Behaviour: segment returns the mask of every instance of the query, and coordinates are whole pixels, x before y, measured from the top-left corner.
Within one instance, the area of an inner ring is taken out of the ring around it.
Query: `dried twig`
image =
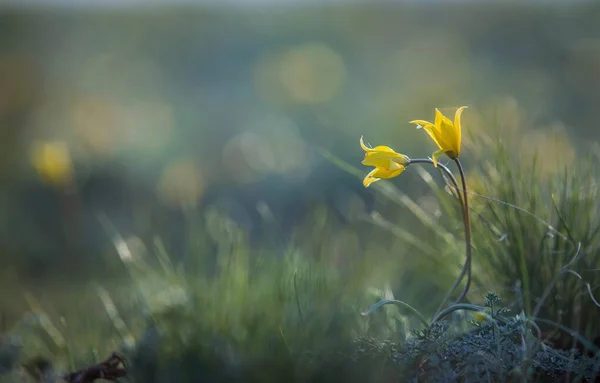
[[[99,364],[93,365],[78,371],[70,373],[63,377],[66,382],[73,383],[91,383],[98,379],[102,379],[112,381],[116,381],[119,377],[123,377],[127,374],[125,359],[120,355],[113,352],[109,358]]]

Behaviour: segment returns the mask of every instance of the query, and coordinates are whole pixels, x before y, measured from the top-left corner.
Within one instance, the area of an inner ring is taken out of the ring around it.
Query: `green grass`
[[[498,290],[513,302],[511,308],[517,312],[523,311],[527,314],[541,317],[569,326],[585,337],[592,339],[600,335],[600,308],[596,297],[600,286],[600,273],[594,270],[600,262],[600,205],[598,184],[599,174],[594,160],[583,155],[571,166],[544,171],[541,163],[550,153],[537,153],[528,160],[510,155],[510,149],[503,140],[477,140],[473,145],[488,154],[484,160],[474,161],[471,171],[472,190],[484,196],[469,195],[472,202],[474,259],[475,266],[474,281],[481,288]],[[551,336],[557,335],[555,341],[562,347],[570,347],[571,337],[544,324],[539,324]],[[447,207],[448,217],[455,220],[460,218],[459,211]],[[449,196],[438,188],[438,197],[449,200]]]
[[[72,370],[105,358],[111,351],[122,350],[130,362],[130,377],[139,382],[236,381],[361,381],[486,380],[587,379],[599,368],[597,347],[589,340],[600,334],[599,309],[592,298],[600,283],[600,222],[596,169],[592,160],[583,160],[575,167],[548,173],[539,167],[542,156],[527,161],[513,158],[502,140],[471,141],[487,156],[471,167],[470,184],[473,191],[497,200],[471,195],[474,255],[473,284],[468,303],[446,309],[443,319],[433,323],[430,319],[462,265],[464,246],[458,203],[431,174],[418,166],[416,172],[439,201],[441,217],[399,190],[392,182],[379,182],[372,187],[378,195],[377,212],[370,214],[358,210],[347,225],[342,225],[326,206],[316,206],[292,234],[293,241],[283,251],[274,232],[253,248],[244,232],[228,217],[212,207],[201,214],[189,213],[187,228],[187,257],[172,256],[158,237],[142,246],[123,239],[106,218],[103,223],[115,247],[119,278],[113,281],[91,280],[83,286],[64,283],[29,291],[22,299],[11,294],[2,295],[3,307],[17,301],[3,325],[4,339],[0,347],[0,362],[25,363],[40,356],[51,361],[56,371]],[[360,179],[364,173],[323,151],[325,156]],[[485,290],[499,291],[507,310],[499,310],[492,295],[481,298]],[[471,323],[472,311],[485,311],[492,320]],[[378,307],[361,316],[372,304],[385,299],[398,304]],[[21,354],[14,354],[9,342],[20,336]],[[576,342],[597,359],[569,349]],[[568,350],[563,351],[550,347],[552,341]],[[13,319],[25,311],[31,312],[18,321]],[[127,243],[131,258],[122,252]]]

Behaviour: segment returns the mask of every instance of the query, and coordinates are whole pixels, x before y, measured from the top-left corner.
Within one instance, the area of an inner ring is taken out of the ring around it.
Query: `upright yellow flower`
[[[416,124],[424,129],[438,146],[440,150],[433,153],[432,158],[435,166],[437,167],[438,158],[443,154],[445,154],[452,159],[458,158],[460,154],[461,138],[461,115],[466,106],[462,106],[455,112],[454,122],[453,122],[442,114],[436,107],[435,112],[436,112],[434,124],[423,120],[416,120],[409,122]]]
[[[365,153],[365,157],[362,163],[363,165],[376,167],[363,179],[363,185],[366,187],[380,179],[389,179],[397,176],[403,172],[410,163],[410,158],[402,154],[396,152],[392,149],[386,146],[379,146],[372,148],[366,146],[361,136],[360,144]]]

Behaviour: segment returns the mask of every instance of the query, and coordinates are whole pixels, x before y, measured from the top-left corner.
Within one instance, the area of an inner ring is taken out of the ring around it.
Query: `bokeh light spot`
[[[308,171],[307,157],[305,143],[300,137],[295,124],[289,119],[277,116],[269,116],[263,119],[250,123],[243,132],[233,137],[226,145],[223,151],[223,159],[224,165],[234,179],[240,183],[252,182],[266,175],[271,174],[287,175],[291,177],[301,177],[306,175]]]
[[[308,43],[290,48],[282,52],[265,56],[258,62],[255,74],[255,78],[259,92],[274,102],[283,100],[293,104],[316,104],[329,102],[338,95],[346,79],[346,68],[342,57],[330,47],[321,43]]]
[[[181,158],[168,165],[163,172],[157,187],[159,198],[167,205],[183,207],[183,208],[195,206],[202,194],[203,190],[203,183],[200,170],[195,161],[191,158]]]

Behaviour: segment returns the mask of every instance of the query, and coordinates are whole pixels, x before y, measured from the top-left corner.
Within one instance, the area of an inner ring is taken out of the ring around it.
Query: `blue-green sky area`
[[[345,223],[351,212],[389,208],[371,189],[363,189],[360,178],[342,170],[322,155],[324,150],[368,173],[360,164],[363,154],[358,144],[360,136],[373,145],[385,144],[411,156],[428,156],[435,148],[408,120],[433,118],[434,107],[448,113],[465,104],[465,132],[518,133],[520,146],[515,151],[553,145],[563,148],[561,157],[546,156],[548,167],[561,160],[570,167],[578,147],[598,150],[600,111],[600,45],[599,6],[593,1],[561,6],[554,2],[407,2],[326,2],[322,8],[311,2],[278,2],[278,7],[260,7],[269,1],[236,1],[198,2],[193,6],[165,1],[159,8],[148,6],[102,9],[110,2],[63,2],[44,1],[44,7],[5,8],[0,14],[0,122],[2,126],[0,178],[4,184],[3,256],[12,259],[40,259],[66,252],[65,223],[71,219],[55,187],[44,182],[31,160],[32,149],[43,143],[66,145],[75,189],[80,193],[79,221],[69,223],[82,232],[79,252],[95,254],[106,240],[97,216],[105,213],[121,232],[142,237],[166,232],[175,252],[180,252],[182,218],[190,210],[216,206],[250,231],[262,231],[265,205],[270,209],[286,236],[314,207],[324,203]],[[393,184],[417,199],[426,187],[413,172]],[[89,4],[97,12],[83,12]]]
[[[49,1],[39,0],[3,0],[6,4],[18,6],[42,5],[47,6],[74,7],[116,7],[139,6],[201,5],[206,5],[228,7],[232,6],[244,8],[247,7],[281,5],[297,6],[300,5],[340,5],[363,4],[374,4],[378,3],[383,4],[421,4],[425,3],[430,4],[469,3],[474,4],[513,3],[515,4],[522,3],[517,0],[511,1],[487,0],[378,0],[374,1],[370,0],[53,0]],[[569,4],[585,2],[590,0],[527,0],[529,4],[554,5],[562,3]]]

